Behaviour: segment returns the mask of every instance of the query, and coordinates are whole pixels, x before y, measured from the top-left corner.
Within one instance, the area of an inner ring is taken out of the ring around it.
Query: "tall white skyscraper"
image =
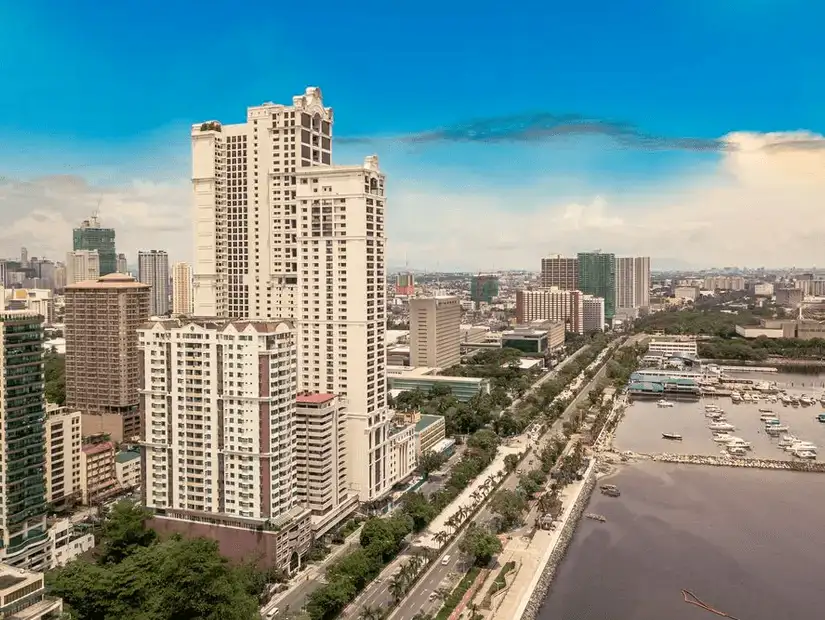
[[[91,280],[97,280],[100,275],[100,264],[98,250],[76,250],[67,253],[66,262],[66,284],[68,285]]]
[[[178,315],[191,315],[193,311],[192,268],[190,264],[185,262],[178,262],[172,265],[172,313]]]
[[[388,417],[386,407],[385,355],[385,289],[384,176],[379,170],[377,157],[367,157],[362,166],[331,166],[333,110],[324,107],[320,88],[308,88],[304,94],[293,98],[291,107],[269,103],[247,109],[247,122],[228,126],[212,121],[192,126],[193,182],[195,217],[194,309],[197,316],[267,319],[286,318],[295,320],[298,337],[299,391],[336,394],[347,404],[347,467],[351,488],[365,501],[383,495],[390,487],[387,471]]]
[[[650,306],[651,273],[650,261],[650,257],[636,257],[634,260],[635,294],[634,306],[638,308],[646,308]]]
[[[636,259],[632,257],[616,257],[615,279],[616,293],[616,309],[629,309],[635,307],[636,297],[636,286],[635,265]]]
[[[138,257],[139,281],[150,286],[150,316],[163,316],[169,313],[169,265],[167,252],[160,250],[153,250],[149,251],[140,251]]]

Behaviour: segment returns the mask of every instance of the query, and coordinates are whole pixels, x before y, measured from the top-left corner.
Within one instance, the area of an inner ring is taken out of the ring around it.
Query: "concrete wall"
[[[521,620],[535,620],[546,597],[558,567],[565,556],[570,543],[596,483],[595,466],[591,464],[586,475],[582,488],[569,516],[561,530],[559,538],[544,567],[533,591],[521,616]]]

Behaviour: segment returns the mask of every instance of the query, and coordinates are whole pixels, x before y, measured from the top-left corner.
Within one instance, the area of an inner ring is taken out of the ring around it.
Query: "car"
[[[267,612],[266,616],[267,620],[271,620],[276,617],[279,612],[279,608],[278,607],[274,607],[274,608]]]
[[[452,557],[448,554],[449,555],[445,555],[441,563],[443,566],[447,566],[448,565],[451,558]]]

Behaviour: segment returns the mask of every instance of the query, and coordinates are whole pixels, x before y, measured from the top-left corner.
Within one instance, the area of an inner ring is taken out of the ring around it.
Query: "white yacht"
[[[735,430],[735,426],[727,422],[721,421],[714,421],[707,426],[712,430],[728,431]]]
[[[733,403],[737,403],[741,402],[742,398],[741,394],[737,391],[732,391],[731,394],[731,398]]]
[[[727,452],[732,456],[743,457],[741,456],[746,456],[747,452],[745,448],[732,446],[729,445],[727,448]]]
[[[733,439],[735,439],[735,437],[726,432],[719,432],[714,434],[712,438],[714,442],[719,443],[727,443]]]
[[[802,395],[799,399],[800,404],[801,404],[805,406],[809,406],[815,404],[815,403],[814,399],[806,395]]]
[[[719,419],[724,417],[724,413],[723,412],[715,411],[708,411],[710,412],[706,412],[705,416],[708,418],[713,419],[718,421]]]
[[[789,395],[786,394],[781,397],[781,400],[784,405],[788,405],[792,404],[793,400],[792,399]]]
[[[657,402],[657,406],[661,408],[673,407],[674,403],[665,399],[662,399]]]
[[[750,442],[744,440],[744,439],[737,437],[732,437],[727,443],[728,448],[732,448],[751,449],[752,446]]]
[[[777,403],[778,400],[776,395],[773,394],[769,396],[768,401],[771,403]]]
[[[778,421],[779,419],[775,414],[766,412],[760,415],[760,420],[764,422],[767,422],[771,420],[776,420]]]
[[[815,452],[810,450],[804,449],[794,450],[792,453],[795,457],[803,459],[812,460],[816,459],[817,456]]]
[[[774,424],[770,425],[766,425],[765,429],[768,434],[777,436],[784,432],[788,432],[789,428],[787,425],[781,424]]]
[[[785,451],[792,452],[799,450],[807,450],[816,453],[818,449],[817,446],[810,442],[804,441],[800,441],[790,446],[784,447]]]
[[[785,435],[780,438],[778,445],[780,447],[789,447],[801,441],[798,438],[792,435]]]
[[[752,402],[753,399],[750,393],[746,392],[745,391],[742,395],[742,400],[745,402]]]

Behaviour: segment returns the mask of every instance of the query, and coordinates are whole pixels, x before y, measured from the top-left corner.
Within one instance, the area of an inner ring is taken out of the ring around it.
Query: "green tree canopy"
[[[459,549],[464,553],[472,557],[477,565],[482,566],[487,565],[493,556],[501,552],[502,546],[500,539],[493,533],[473,523],[468,528],[459,544]]]

